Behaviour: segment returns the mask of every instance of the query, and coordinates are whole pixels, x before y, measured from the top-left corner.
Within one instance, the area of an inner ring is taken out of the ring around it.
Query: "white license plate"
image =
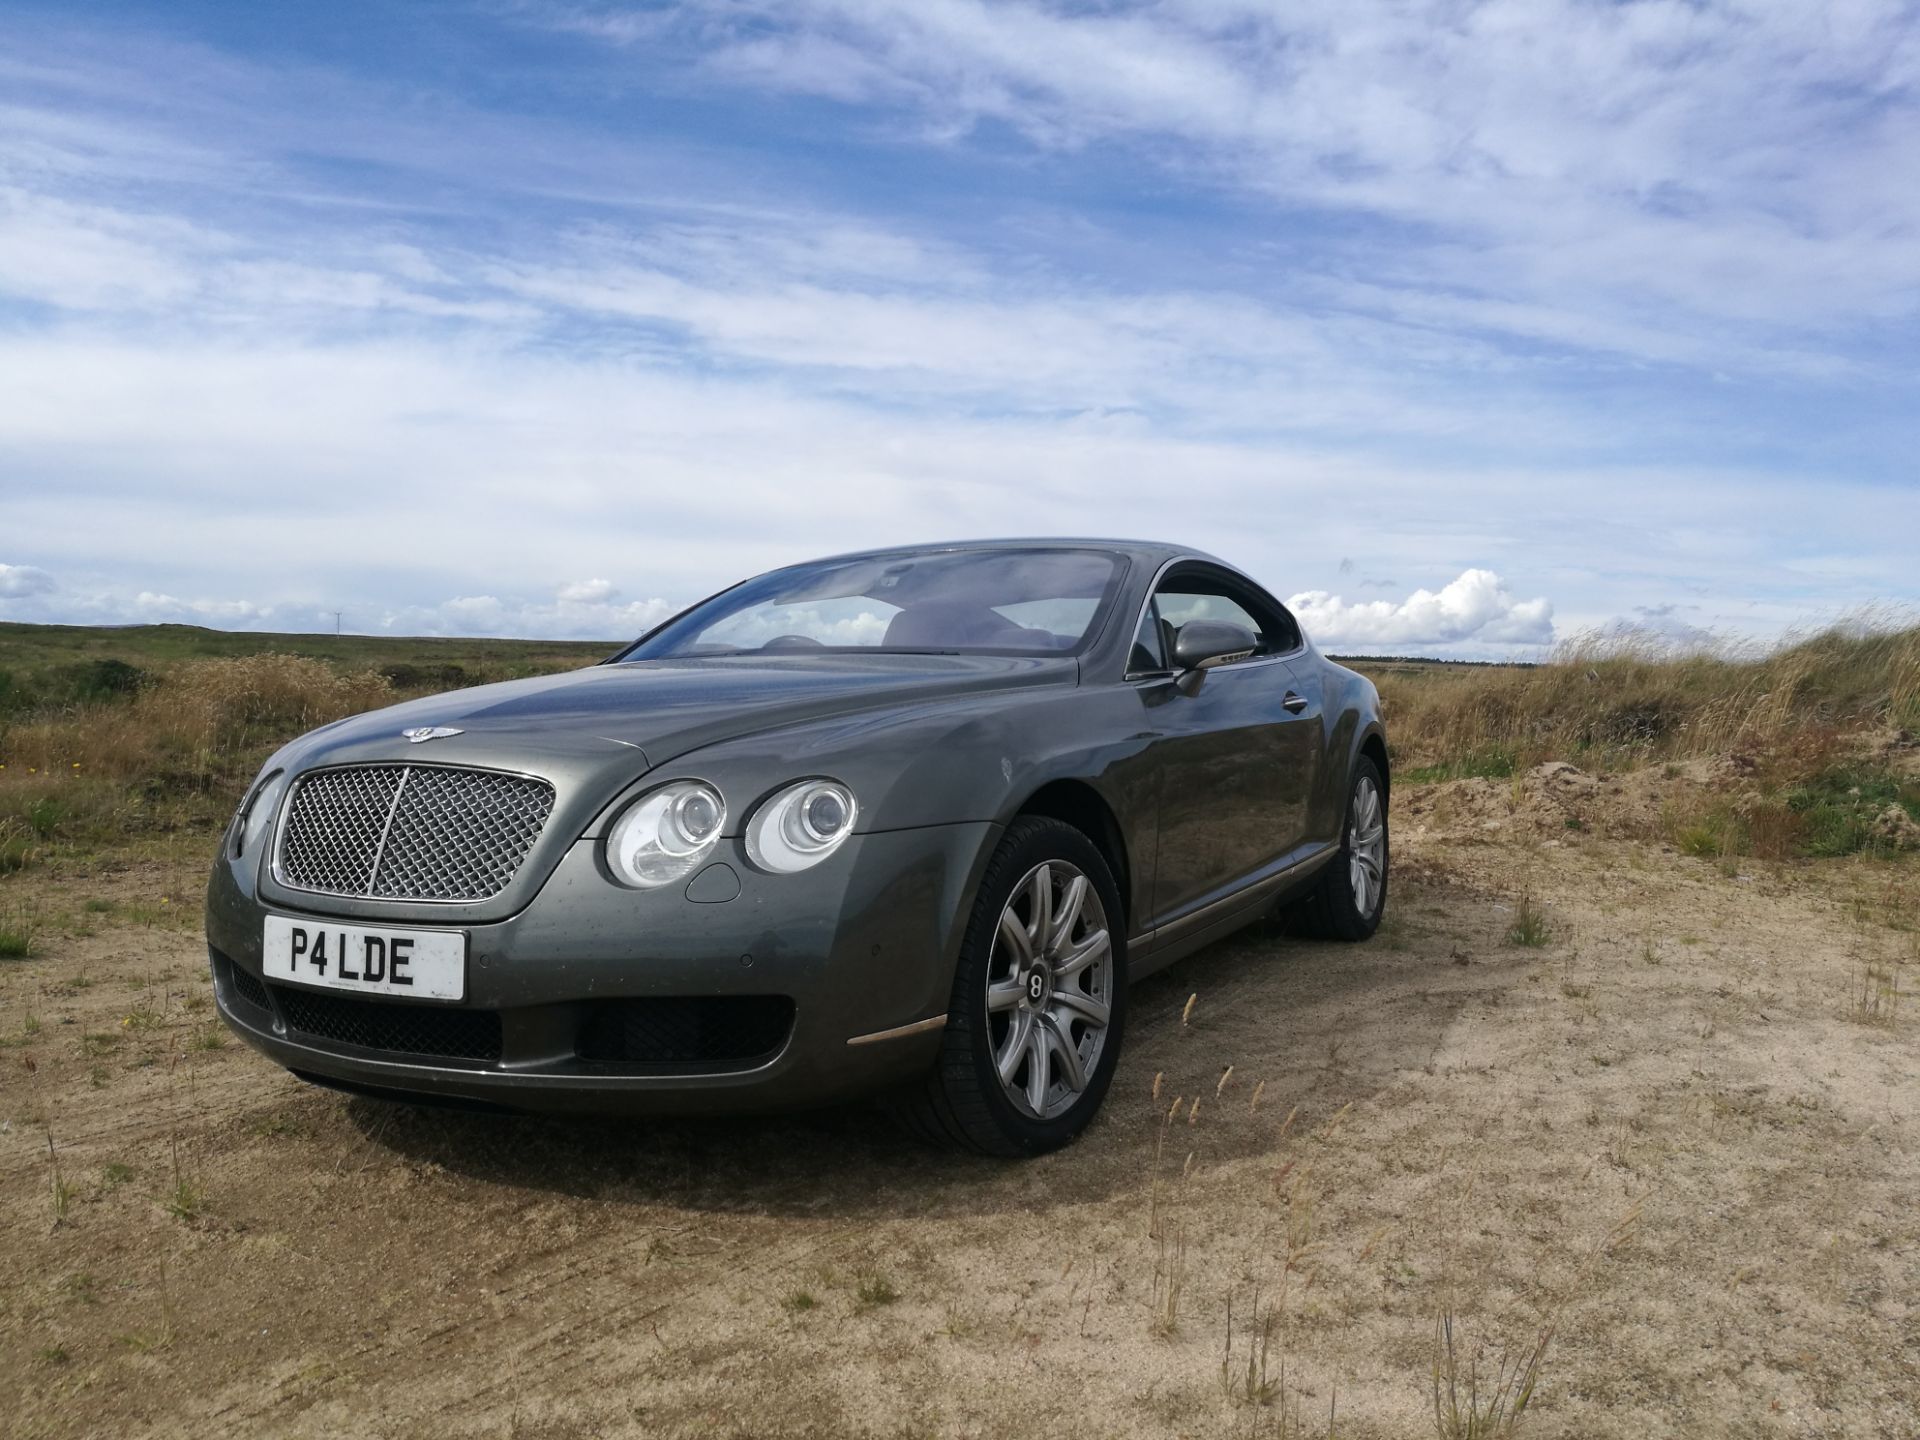
[[[265,918],[263,948],[264,969],[268,978],[356,992],[440,1000],[463,999],[467,937],[461,932],[370,927],[269,915]]]

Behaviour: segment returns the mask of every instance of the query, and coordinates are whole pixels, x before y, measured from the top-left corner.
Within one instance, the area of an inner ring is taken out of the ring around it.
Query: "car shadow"
[[[1076,1145],[1030,1162],[1013,1163],[934,1149],[901,1132],[871,1106],[763,1118],[631,1119],[517,1116],[407,1106],[363,1098],[346,1100],[348,1117],[373,1148],[488,1184],[593,1199],[603,1204],[673,1206],[700,1213],[935,1216],[1075,1206],[1144,1185],[1174,1096],[1182,1099],[1176,1148],[1212,1166],[1276,1150],[1291,1110],[1304,1128],[1426,1066],[1464,1003],[1513,979],[1514,963],[1458,969],[1447,939],[1352,946],[1298,940],[1264,924],[1206,949],[1132,988],[1126,1050],[1102,1113]],[[1202,1112],[1188,1124],[1195,1095]]]

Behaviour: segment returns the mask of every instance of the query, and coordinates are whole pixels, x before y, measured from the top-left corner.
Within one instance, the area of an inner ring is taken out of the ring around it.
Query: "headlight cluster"
[[[851,833],[858,807],[851,791],[834,781],[812,780],[792,785],[774,795],[757,811],[747,829],[746,841],[749,860],[764,870],[782,874],[802,871],[829,856]]]
[[[678,781],[651,792],[627,809],[610,831],[606,843],[607,862],[614,874],[628,884],[644,888],[662,885],[686,876],[711,852],[722,832],[726,817],[725,800],[715,788],[700,781]]]
[[[651,889],[687,877],[709,857],[724,831],[727,815],[725,800],[716,788],[700,780],[675,781],[648,793],[629,806],[609,830],[604,846],[608,868],[623,884]],[[849,788],[831,780],[811,779],[788,785],[761,804],[748,821],[745,834],[748,858],[756,866],[771,873],[792,874],[825,860],[853,833],[858,804]]]

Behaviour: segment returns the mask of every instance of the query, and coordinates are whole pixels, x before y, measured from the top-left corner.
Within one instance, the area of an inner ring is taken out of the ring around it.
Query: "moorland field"
[[[611,646],[0,625],[0,1432],[22,1436],[779,1436],[1914,1437],[1920,1425],[1920,827],[1920,629],[1850,625],[1747,659],[1673,655],[1628,640],[1574,649],[1537,668],[1359,662],[1382,686],[1394,750],[1394,885],[1380,936],[1350,948],[1257,927],[1143,983],[1107,1111],[1077,1146],[1019,1167],[925,1150],[864,1110],[721,1124],[549,1121],[398,1108],[305,1087],[235,1041],[214,1017],[197,905],[207,859],[248,778],[278,743],[325,720],[429,691],[591,663]]]

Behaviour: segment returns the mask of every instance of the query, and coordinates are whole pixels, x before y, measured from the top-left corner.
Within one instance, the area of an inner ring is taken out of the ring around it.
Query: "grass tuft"
[[[31,957],[35,951],[37,932],[23,917],[0,917],[0,960],[26,959]]]
[[[1544,1328],[1516,1352],[1499,1356],[1489,1374],[1483,1374],[1478,1351],[1463,1362],[1455,1341],[1455,1314],[1449,1307],[1436,1323],[1432,1380],[1432,1397],[1435,1428],[1440,1440],[1505,1440],[1513,1435],[1536,1390],[1552,1337],[1552,1328]]]
[[[1883,1028],[1892,1028],[1896,1022],[1901,996],[1897,972],[1885,966],[1870,963],[1863,965],[1859,977],[1850,987],[1848,1011],[1849,1017],[1858,1023]]]
[[[163,1197],[163,1205],[168,1214],[182,1221],[192,1221],[205,1212],[206,1196],[202,1187],[190,1179],[182,1176],[173,1183]]]
[[[1522,895],[1515,910],[1514,918],[1506,933],[1507,943],[1528,948],[1539,948],[1548,945],[1553,937],[1552,928],[1544,908],[1535,901],[1530,891]]]

